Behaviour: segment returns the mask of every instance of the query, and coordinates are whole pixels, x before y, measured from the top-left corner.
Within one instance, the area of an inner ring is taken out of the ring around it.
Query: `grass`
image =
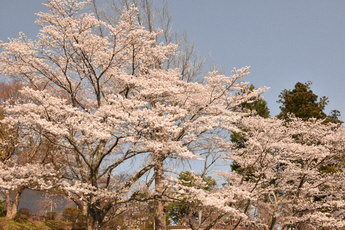
[[[57,223],[54,223],[50,222],[46,224],[45,222],[39,222],[25,221],[17,222],[14,220],[10,220],[6,218],[0,218],[0,230],[49,230],[66,229],[70,229],[70,224],[67,222],[57,221],[53,221]]]

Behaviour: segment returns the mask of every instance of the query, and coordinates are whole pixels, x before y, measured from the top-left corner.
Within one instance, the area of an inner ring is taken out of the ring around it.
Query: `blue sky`
[[[345,118],[345,102],[344,98],[345,84],[345,1],[303,0],[219,0],[215,1],[207,0],[175,0],[169,2],[175,28],[180,31],[186,31],[190,39],[194,41],[201,54],[207,57],[209,63],[218,67],[227,73],[234,67],[248,65],[252,66],[252,75],[247,79],[257,86],[268,86],[272,87],[264,96],[268,102],[273,116],[279,112],[279,106],[276,102],[280,91],[287,88],[291,89],[297,81],[313,81],[312,89],[320,96],[328,96],[330,101],[327,110],[336,109],[340,110]]]
[[[268,102],[272,115],[276,115],[279,111],[279,106],[276,102],[282,89],[291,89],[297,81],[313,81],[312,89],[320,96],[328,96],[330,101],[327,110],[336,109],[340,110],[345,119],[345,102],[344,98],[345,82],[345,0],[339,0],[326,1],[322,0],[199,0],[168,0],[170,11],[173,18],[173,27],[178,32],[186,32],[190,40],[194,42],[201,56],[206,58],[208,66],[218,68],[228,74],[233,67],[252,66],[251,75],[246,79],[258,86],[268,86],[272,88],[263,96]],[[17,37],[19,31],[26,33],[30,37],[34,37],[38,29],[33,23],[35,19],[34,13],[45,9],[41,6],[42,0],[0,0],[0,40],[5,41],[10,37]]]

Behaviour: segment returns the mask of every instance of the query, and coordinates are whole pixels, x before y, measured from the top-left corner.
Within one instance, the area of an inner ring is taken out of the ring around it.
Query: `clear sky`
[[[208,65],[217,67],[228,74],[233,67],[239,67],[248,65],[252,66],[251,75],[246,79],[258,86],[268,86],[272,88],[263,96],[268,102],[272,115],[276,115],[279,111],[279,106],[276,102],[282,89],[291,89],[297,81],[313,81],[312,89],[320,96],[328,96],[330,101],[327,110],[336,109],[340,110],[345,120],[345,101],[344,97],[345,85],[345,0],[221,0],[168,0],[175,30],[181,32],[186,32],[190,40],[194,42],[201,55],[206,57]],[[19,31],[24,32],[31,38],[36,34],[38,29],[33,23],[35,19],[34,13],[45,9],[41,6],[42,0],[0,0],[0,40],[6,41],[8,37],[17,37]]]

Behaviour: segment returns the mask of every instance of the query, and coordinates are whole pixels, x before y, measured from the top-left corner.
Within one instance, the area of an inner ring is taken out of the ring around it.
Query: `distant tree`
[[[297,82],[292,90],[283,90],[279,96],[278,102],[282,104],[280,107],[281,111],[277,117],[280,119],[288,119],[290,113],[297,117],[306,120],[311,118],[322,119],[326,119],[333,122],[339,122],[340,112],[337,110],[333,110],[329,116],[324,112],[325,106],[329,103],[328,98],[324,96],[320,97],[313,92],[310,87],[312,83],[310,82],[303,83]]]
[[[170,57],[162,63],[161,60],[157,60],[156,67],[164,69],[178,68],[180,73],[180,79],[186,81],[195,81],[200,80],[205,61],[203,57],[199,56],[193,42],[190,42],[185,34],[181,34],[175,33],[172,27],[173,23],[172,17],[169,12],[168,2],[166,1],[162,4],[155,4],[155,1],[151,0],[108,0],[108,7],[101,6],[101,0],[92,0],[92,9],[97,19],[106,21],[112,25],[116,25],[120,19],[119,17],[124,9],[128,9],[134,5],[138,10],[138,14],[136,18],[138,24],[142,26],[149,31],[153,32],[158,29],[163,33],[156,35],[156,40],[157,44],[163,43],[163,44],[167,45],[171,43],[178,44],[178,51],[177,55],[170,56]],[[100,28],[98,32],[102,36],[104,36],[104,30]]]
[[[339,123],[339,122],[342,123],[344,123],[340,120],[341,114],[339,110],[332,110],[330,114],[329,116],[328,114],[328,120],[332,122]]]
[[[318,100],[319,97],[310,89],[311,82],[303,83],[297,82],[292,90],[283,90],[279,96],[278,102],[282,104],[280,107],[281,111],[277,117],[281,119],[288,119],[289,114],[293,114],[297,117],[304,119],[315,118],[319,119],[327,117],[323,110],[328,103],[328,97],[322,97]]]
[[[74,227],[84,227],[85,229],[86,223],[86,216],[83,215],[81,211],[82,210],[76,209],[78,208],[69,207],[64,210],[62,214],[63,220],[67,221],[72,223]]]
[[[267,105],[267,102],[262,98],[252,98],[255,100],[251,102],[245,102],[240,105],[241,110],[244,110],[242,111],[253,113],[260,116],[260,117],[267,118],[270,116],[270,111]],[[251,84],[247,90],[247,91],[251,92],[255,90],[255,86]]]
[[[267,118],[270,117],[270,111],[267,105],[267,102],[262,98],[253,98],[254,101],[241,103],[239,107],[241,111],[247,112],[253,115],[257,115],[263,118]],[[232,132],[231,136],[230,136],[232,143],[234,143],[237,149],[238,148],[243,148],[244,146],[245,140],[243,134],[240,132]],[[232,164],[231,166],[232,170],[241,170],[234,160],[233,162],[232,160]],[[247,91],[251,92],[251,91],[255,90],[255,86],[251,84],[247,90]],[[245,93],[245,90],[244,92],[241,93]],[[241,130],[244,131],[246,130]]]
[[[179,174],[179,178],[178,178],[181,182],[182,185],[190,187],[198,187],[200,188],[208,191],[212,189],[216,186],[216,181],[210,176],[202,176],[201,178],[203,183],[201,184],[197,182],[199,178],[192,172],[190,171],[184,171]]]
[[[168,216],[172,221],[174,223],[185,224],[189,225],[193,229],[198,229],[200,223],[207,223],[211,221],[207,220],[213,218],[208,214],[212,214],[213,209],[209,207],[206,209],[204,209],[201,204],[199,200],[186,200],[184,195],[180,196],[181,201],[172,202],[168,205],[167,205],[166,209]],[[201,189],[209,192],[215,188],[216,184],[216,180],[210,176],[203,176],[195,174],[190,171],[184,171],[179,174],[178,179],[181,185],[187,187]],[[201,214],[202,212],[207,213],[203,219]],[[203,221],[199,220],[200,217]]]

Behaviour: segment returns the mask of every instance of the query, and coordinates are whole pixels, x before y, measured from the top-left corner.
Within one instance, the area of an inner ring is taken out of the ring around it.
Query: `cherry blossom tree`
[[[17,213],[22,192],[26,189],[43,190],[47,190],[55,187],[54,184],[59,182],[59,177],[58,172],[52,163],[50,153],[52,149],[50,145],[40,140],[35,142],[30,138],[30,142],[25,145],[19,143],[24,140],[13,130],[8,130],[5,132],[10,132],[2,141],[1,147],[0,176],[0,191],[4,196],[6,203],[6,218],[14,218]]]
[[[49,163],[53,163],[51,154],[53,146],[48,143],[38,136],[35,138],[23,135],[18,128],[9,126],[5,124],[0,124],[0,158],[1,170],[0,174],[1,186],[0,191],[4,198],[6,203],[6,218],[12,218],[16,215],[22,192],[26,189],[30,188],[33,189],[41,187],[44,188],[44,183],[48,183],[52,181],[53,165],[48,165]],[[20,96],[19,90],[24,86],[20,82],[14,81],[15,82],[1,83],[2,90],[0,97],[1,105],[4,106],[4,103],[9,104],[26,100]],[[47,174],[42,174],[42,170],[47,170]],[[58,179],[54,178],[55,183]],[[56,172],[54,175],[57,177]]]
[[[34,164],[18,165],[14,163],[12,164],[6,161],[6,164],[0,162],[0,190],[5,194],[6,202],[6,217],[13,218],[17,213],[20,198],[24,188],[28,188],[36,190],[47,190],[52,188],[56,186],[59,182],[60,177],[52,166],[39,164]]]
[[[248,74],[249,67],[234,69],[231,78],[212,71],[202,83],[183,82],[180,69],[164,69],[160,66],[172,55],[176,54],[176,45],[171,44],[165,45],[157,42],[158,31],[148,31],[135,20],[138,13],[135,7],[124,10],[117,25],[111,25],[84,11],[87,1],[67,0],[52,0],[45,4],[49,11],[45,13],[39,13],[37,22],[41,28],[36,40],[30,40],[23,35],[6,43],[1,43],[0,66],[0,74],[20,79],[27,84],[19,93],[27,100],[5,105],[6,118],[2,122],[10,126],[20,129],[21,134],[35,138],[41,137],[57,147],[55,153],[60,155],[64,166],[65,180],[60,183],[61,188],[80,207],[88,218],[88,229],[97,229],[101,228],[110,209],[129,201],[135,193],[136,185],[141,184],[144,175],[151,177],[149,181],[154,182],[155,218],[156,229],[165,229],[164,198],[167,182],[164,170],[167,160],[199,158],[198,152],[192,152],[193,143],[200,142],[215,129],[222,129],[229,132],[236,130],[235,123],[244,115],[236,110],[241,103],[250,102],[266,89],[246,91],[250,84],[239,80]],[[229,142],[220,139],[217,143],[220,148],[228,148]],[[205,198],[206,205],[222,205]],[[96,33],[101,27],[103,35]],[[238,212],[232,208],[225,208],[232,212]]]
[[[188,40],[186,34],[181,34],[175,33],[172,25],[173,21],[172,17],[169,12],[168,6],[168,2],[166,1],[157,4],[152,0],[112,0],[107,2],[110,4],[104,5],[100,4],[104,1],[92,0],[92,7],[91,7],[97,18],[108,22],[114,26],[120,19],[119,18],[123,9],[129,9],[133,4],[138,10],[138,14],[135,20],[146,29],[151,32],[158,29],[162,31],[156,38],[157,43],[169,44],[172,43],[178,44],[177,50],[177,54],[168,58],[160,67],[165,69],[178,68],[180,72],[180,79],[187,81],[197,81],[201,76],[205,62],[204,58],[199,56],[193,43]],[[101,28],[98,33],[103,36],[103,31]]]
[[[251,193],[251,198],[243,201],[243,211],[249,215],[251,213],[252,217],[247,220],[240,219],[236,224],[235,228],[241,224],[249,221],[263,229],[275,229],[279,226],[284,229],[298,228],[303,225],[315,226],[319,229],[326,227],[334,229],[340,229],[345,225],[344,216],[345,212],[344,193],[344,167],[338,159],[344,159],[344,128],[338,124],[326,123],[321,120],[312,120],[305,121],[291,117],[289,122],[282,121],[275,118],[267,118],[249,117],[241,119],[241,126],[244,130],[244,146],[233,150],[230,157],[234,162],[233,172],[228,175],[229,185],[245,189]],[[242,175],[240,179],[237,174]]]

